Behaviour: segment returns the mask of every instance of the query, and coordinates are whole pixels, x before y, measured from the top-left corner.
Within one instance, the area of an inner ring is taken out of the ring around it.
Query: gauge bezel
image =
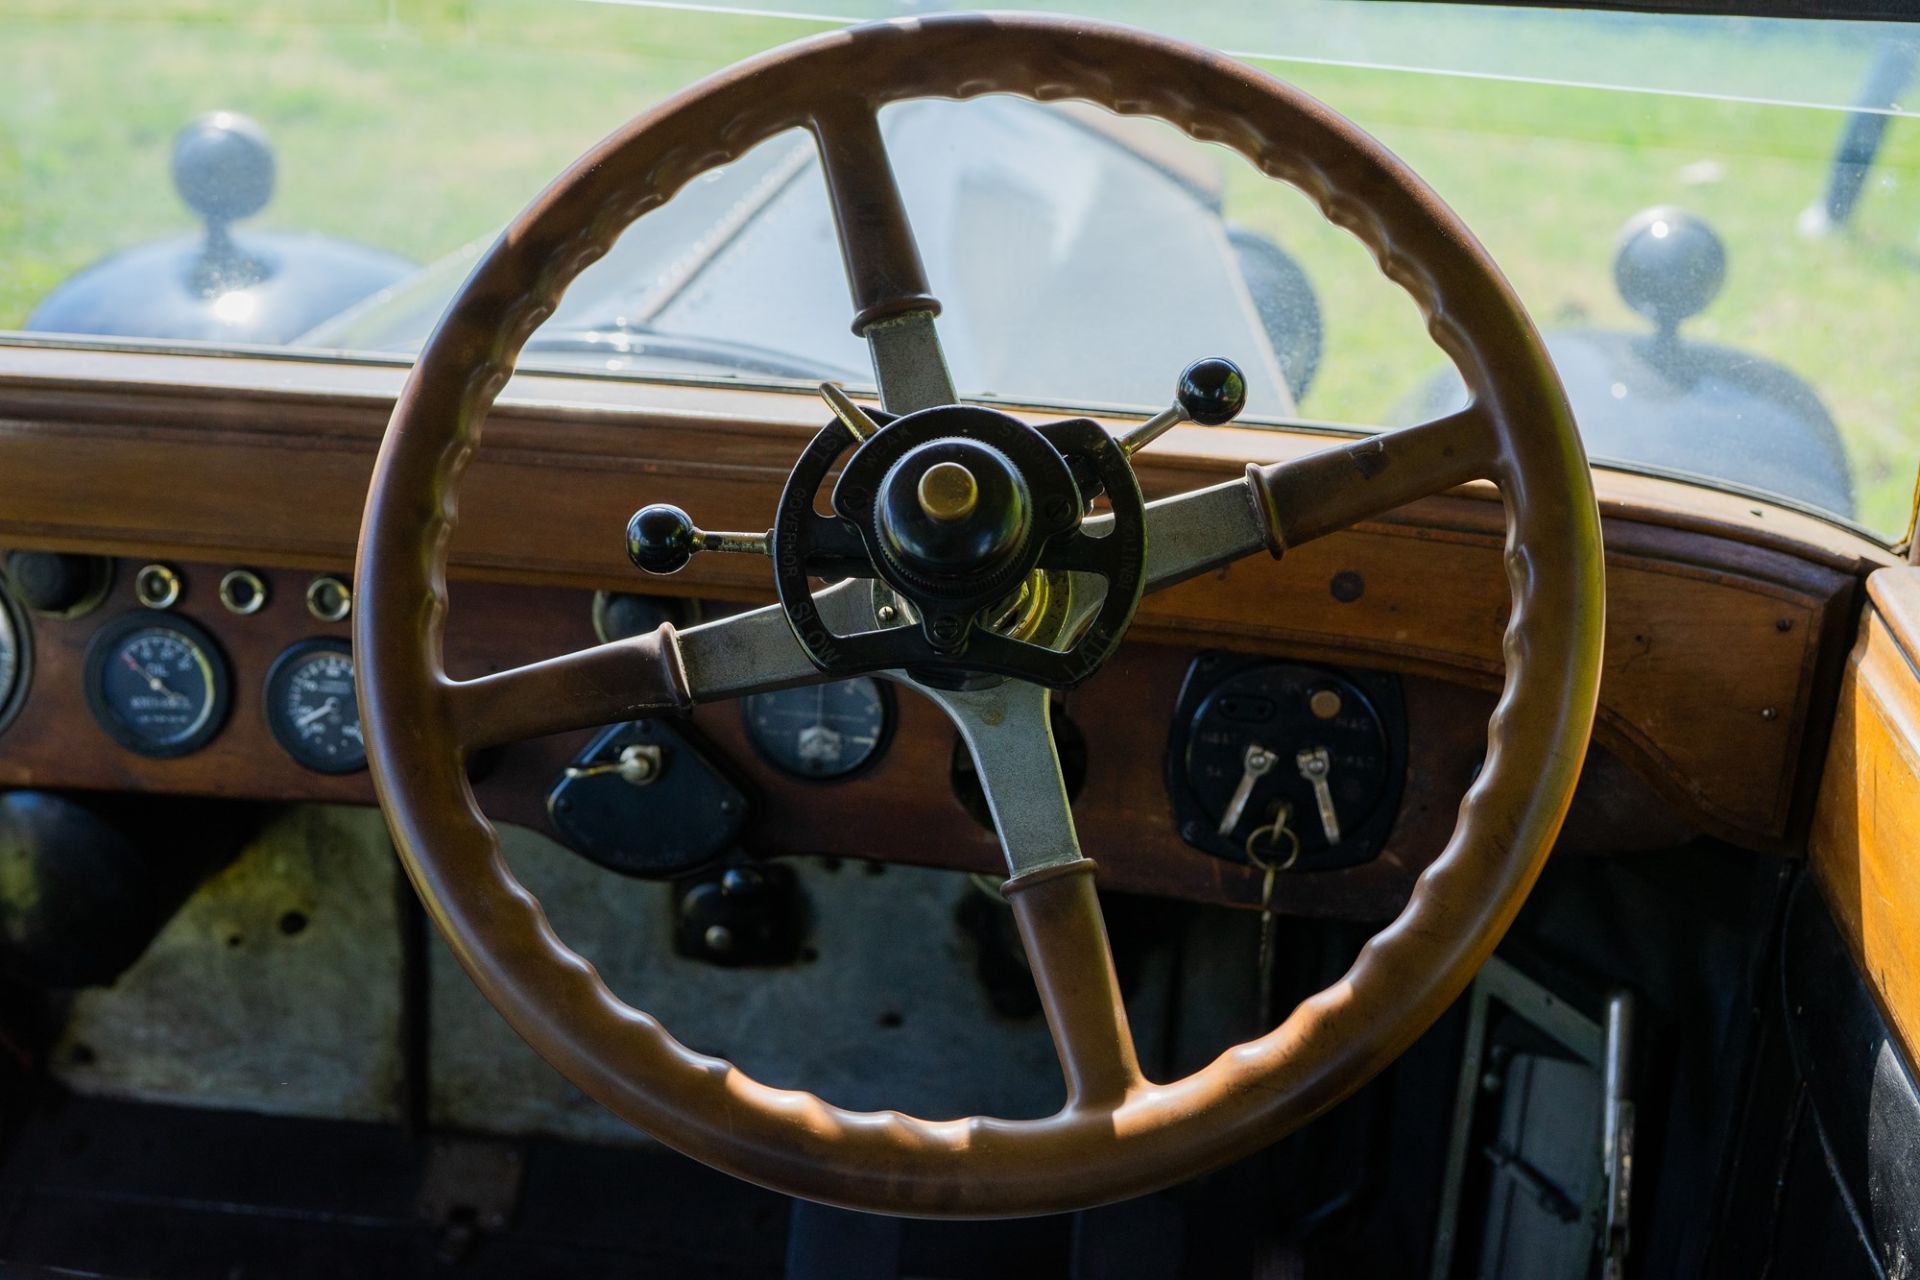
[[[351,615],[353,603],[352,585],[344,576],[332,574],[320,574],[314,576],[305,589],[305,601],[309,616],[321,623],[334,624],[345,622]],[[321,594],[330,589],[339,591],[340,607],[335,610],[324,608],[320,603]]]
[[[223,574],[218,585],[217,594],[221,604],[232,615],[243,617],[252,616],[262,611],[270,601],[270,590],[265,579],[251,569],[236,567]],[[245,588],[248,594],[244,599],[235,594],[235,586]]]
[[[878,690],[882,722],[874,745],[860,762],[841,772],[821,775],[798,772],[765,745],[752,719],[751,707],[755,699],[796,691],[792,689],[764,691],[740,699],[742,724],[749,744],[760,759],[784,778],[815,785],[833,785],[847,782],[875,768],[889,750],[898,722],[897,700],[892,682],[874,675],[860,675],[822,682],[830,684],[869,682]]]
[[[318,636],[298,641],[286,648],[272,663],[262,686],[262,713],[270,734],[291,760],[309,771],[325,775],[342,776],[364,771],[367,767],[364,739],[360,758],[357,763],[320,762],[303,755],[304,742],[285,720],[280,710],[285,690],[283,686],[299,668],[304,660],[317,653],[341,654],[353,659],[351,643],[342,637]],[[357,668],[353,673],[357,700]]]
[[[0,585],[0,611],[4,612],[14,639],[14,674],[11,686],[0,695],[0,734],[7,729],[25,704],[33,674],[33,642],[29,622],[29,611]]]
[[[159,612],[169,611],[179,604],[185,592],[185,579],[174,566],[163,562],[151,562],[141,566],[134,574],[134,591],[137,602],[147,609]],[[149,586],[157,582],[161,588],[157,592]]]
[[[232,705],[231,667],[224,649],[205,627],[180,614],[143,607],[136,611],[121,614],[103,624],[88,643],[84,672],[86,702],[97,725],[123,748],[150,759],[171,759],[193,754],[206,746],[225,726]],[[151,629],[176,631],[201,650],[208,673],[209,709],[200,727],[186,738],[167,744],[156,744],[122,722],[107,703],[104,686],[104,666],[112,650],[134,632]]]

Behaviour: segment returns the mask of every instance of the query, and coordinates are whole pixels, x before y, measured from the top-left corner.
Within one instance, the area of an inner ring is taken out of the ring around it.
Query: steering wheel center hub
[[[962,437],[950,437],[915,446],[893,463],[881,481],[879,501],[875,504],[876,542],[892,566],[918,590],[937,596],[965,598],[1009,587],[1008,571],[1016,567],[1029,543],[1034,523],[1030,486],[1010,458],[992,445]]]
[[[1145,580],[1145,503],[1124,452],[1099,424],[1083,418],[1034,426],[997,410],[975,405],[943,405],[889,420],[860,440],[839,420],[825,427],[803,452],[787,482],[771,537],[775,584],[795,636],[815,666],[833,677],[903,669],[933,680],[992,673],[1064,690],[1082,682],[1110,656],[1138,604]],[[1047,573],[1079,572],[1106,579],[1101,606],[1076,637],[1057,637],[1059,648],[996,632],[990,619],[1037,569]],[[878,577],[908,606],[917,624],[843,636],[827,626],[814,604],[807,579],[836,576]],[[1113,513],[1107,536],[1093,537],[1079,527],[1093,497],[1104,494]],[[848,449],[853,450],[831,490],[831,517],[817,510],[818,494]]]

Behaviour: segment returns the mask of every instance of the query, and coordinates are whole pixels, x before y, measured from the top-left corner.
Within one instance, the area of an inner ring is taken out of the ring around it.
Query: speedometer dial
[[[229,703],[229,678],[225,660],[211,636],[186,619],[143,611],[110,621],[95,637],[88,651],[86,689],[89,705],[101,727],[120,744],[143,755],[163,758],[184,755],[203,747],[222,727]]]
[[[0,591],[0,729],[4,729],[24,699],[26,679],[26,632],[22,619],[7,596]]]
[[[316,638],[293,645],[278,658],[268,674],[265,696],[265,711],[270,729],[281,746],[301,765],[322,773],[349,773],[366,767],[366,754],[358,712],[353,660],[347,641],[331,638]]]

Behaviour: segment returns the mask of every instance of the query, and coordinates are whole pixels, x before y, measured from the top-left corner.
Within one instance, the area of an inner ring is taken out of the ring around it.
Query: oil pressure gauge
[[[337,774],[353,772],[366,767],[366,752],[359,719],[353,661],[349,644],[343,639],[324,637],[299,642],[283,652],[270,669],[266,682],[264,705],[269,728],[283,749],[300,764],[319,773]]]
[[[165,758],[188,754],[205,745],[221,729],[229,704],[229,675],[225,657],[209,634],[183,617],[144,610],[117,618],[103,626],[89,645],[84,685],[90,709],[103,730],[123,746],[146,756]]]
[[[1183,840],[1221,858],[1275,864],[1290,869],[1327,869],[1366,861],[1378,852],[1393,824],[1406,765],[1400,687],[1393,676],[1209,653],[1196,660],[1181,693],[1167,765],[1169,788]]]

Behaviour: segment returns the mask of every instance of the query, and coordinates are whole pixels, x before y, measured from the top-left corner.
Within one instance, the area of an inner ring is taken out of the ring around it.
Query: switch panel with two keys
[[[1366,861],[1378,853],[1392,827],[1407,766],[1403,703],[1398,679],[1391,674],[1351,671],[1221,653],[1200,654],[1189,671],[1178,700],[1166,766],[1168,788],[1180,834],[1189,844],[1227,860],[1276,865],[1287,871],[1332,869]]]

